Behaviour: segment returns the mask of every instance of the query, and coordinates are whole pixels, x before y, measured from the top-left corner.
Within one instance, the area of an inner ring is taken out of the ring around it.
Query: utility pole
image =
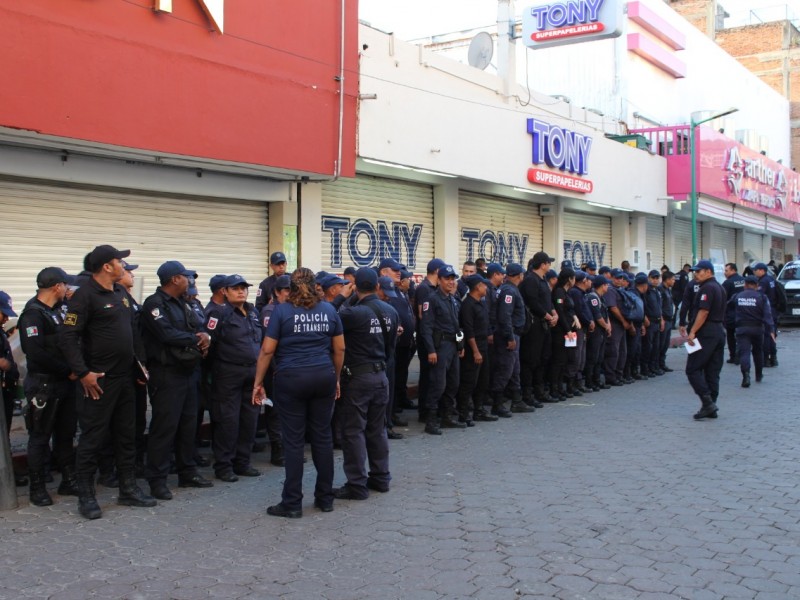
[[[503,90],[504,98],[508,101],[516,84],[516,54],[515,29],[516,25],[515,16],[514,0],[498,0],[497,35],[498,52],[497,63],[498,76],[503,80]]]

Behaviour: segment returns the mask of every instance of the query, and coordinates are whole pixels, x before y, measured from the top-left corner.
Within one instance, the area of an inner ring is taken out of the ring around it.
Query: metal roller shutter
[[[599,215],[565,211],[563,215],[564,219],[564,235],[562,260],[571,260],[576,267],[592,259],[599,266],[610,265],[612,252],[611,217]]]
[[[645,251],[650,253],[650,264],[646,266],[647,270],[656,269],[660,269],[665,262],[664,225],[664,218],[659,216],[646,216],[646,246]]]
[[[737,233],[735,228],[722,227],[717,225],[713,225],[712,232],[712,247],[716,249],[724,249],[726,252],[726,262],[737,262],[736,251],[736,237]]]
[[[322,184],[322,234],[321,263],[323,269],[340,272],[348,266],[376,266],[383,258],[392,257],[413,271],[422,272],[434,253],[433,208],[433,193],[431,185],[360,175],[355,179]]]
[[[539,205],[464,191],[459,191],[459,227],[460,231],[459,258],[460,262],[484,258],[489,262],[507,263],[516,262],[526,266],[527,260],[543,248],[542,219],[539,215]]]
[[[744,257],[747,262],[758,262],[764,260],[763,251],[763,235],[746,231],[744,231],[743,245]]]
[[[691,221],[677,218],[674,221],[673,244],[675,259],[675,269],[679,269],[686,263],[692,264],[692,246]],[[707,258],[704,253],[703,242],[703,223],[697,222],[697,242],[698,260],[702,258]]]
[[[143,298],[153,293],[158,284],[156,270],[165,260],[180,260],[186,267],[198,271],[200,297],[205,303],[210,295],[207,283],[212,274],[238,272],[256,285],[266,274],[268,263],[268,238],[267,203],[246,201],[195,199],[0,182],[0,212],[3,224],[3,234],[0,238],[0,288],[10,293],[19,307],[35,294],[35,275],[46,266],[56,265],[73,274],[81,271],[84,255],[97,245],[107,243],[121,249],[131,249],[130,262],[141,265],[134,275]]]

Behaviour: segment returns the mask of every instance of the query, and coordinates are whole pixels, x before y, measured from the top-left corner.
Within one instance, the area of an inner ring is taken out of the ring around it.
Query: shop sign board
[[[606,243],[602,242],[594,242],[564,239],[563,244],[563,260],[570,260],[576,267],[584,263],[591,261],[595,262],[598,267],[605,265]]]
[[[504,231],[484,230],[473,228],[461,227],[461,239],[466,245],[466,260],[473,261],[483,256],[488,262],[495,262],[501,264],[506,264],[510,262],[516,262],[524,265],[528,249],[529,235],[515,232]]]
[[[417,267],[417,252],[424,225],[398,221],[389,222],[382,220],[373,221],[363,218],[352,219],[340,216],[322,216],[322,231],[329,236],[331,259],[331,268],[339,268],[345,265],[344,256],[346,252],[349,258],[348,263],[360,267],[374,265],[384,258],[392,258],[405,265],[410,270]]]
[[[528,6],[523,10],[522,21],[522,36],[525,46],[536,49],[621,36],[623,25],[623,0],[544,0]]]
[[[593,181],[581,176],[588,174],[589,168],[589,157],[593,140],[590,136],[571,131],[567,129],[538,119],[527,118],[527,129],[532,141],[532,163],[546,168],[534,167],[528,169],[527,178],[529,182],[550,187],[555,187],[581,193],[591,193],[593,189]]]

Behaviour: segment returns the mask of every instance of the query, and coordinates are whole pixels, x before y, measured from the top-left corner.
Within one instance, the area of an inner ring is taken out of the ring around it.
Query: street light
[[[697,222],[698,206],[696,174],[695,137],[695,128],[700,125],[718,118],[729,115],[738,111],[740,109],[732,107],[728,109],[714,114],[702,120],[696,122],[693,117],[690,117],[690,146],[689,151],[691,163],[691,222],[692,244],[692,265],[696,264],[698,259],[697,254]]]

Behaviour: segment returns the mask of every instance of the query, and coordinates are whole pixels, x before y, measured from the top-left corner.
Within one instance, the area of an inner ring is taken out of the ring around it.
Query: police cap
[[[612,270],[609,266],[605,265],[599,268],[598,274],[603,275],[612,271]]]
[[[744,280],[745,284],[758,285],[758,278],[752,275],[744,276]]]
[[[708,260],[699,260],[690,270],[694,272],[702,270],[714,270],[714,266],[712,262]],[[755,271],[759,268],[766,270],[766,266],[762,263],[758,263],[753,267]]]
[[[589,270],[597,270],[597,266],[596,262],[592,261],[588,261],[586,264],[586,269]]]
[[[18,315],[14,311],[12,307],[12,301],[10,296],[4,291],[0,291],[0,312],[8,317],[15,317]]]
[[[96,247],[86,256],[84,264],[93,272],[97,271],[101,266],[115,259],[123,259],[130,255],[130,250],[118,250],[110,245],[101,245]]]
[[[764,262],[760,262],[755,264],[752,266],[753,271],[762,270],[767,271],[767,266]],[[691,270],[694,271],[698,269],[694,268],[694,266]],[[700,261],[703,262],[709,262],[707,261]]]
[[[604,285],[608,285],[609,281],[602,275],[598,275],[593,278],[592,283],[592,288],[596,289]]]
[[[478,284],[483,283],[488,285],[490,282],[486,279],[480,275],[476,274],[468,276],[464,280],[465,284],[469,287],[470,290],[473,290]]]
[[[270,264],[276,265],[282,264],[288,262],[283,252],[273,252],[270,257]]]
[[[574,275],[576,283],[584,281],[587,277],[587,273],[581,270],[574,271]]]
[[[41,289],[49,288],[58,284],[59,283],[66,283],[69,281],[69,277],[65,271],[58,267],[47,267],[39,272],[37,276],[37,287]]]
[[[244,277],[238,274],[232,274],[227,277],[225,281],[224,287],[229,288],[236,287],[242,285],[249,287],[253,284],[248,283]]]
[[[445,265],[439,268],[438,273],[438,277],[442,278],[457,277],[457,275],[452,265]]]
[[[385,294],[390,297],[397,297],[397,293],[395,289],[394,281],[390,277],[386,276],[382,276],[378,278],[378,285]]]
[[[175,276],[182,275],[187,277],[194,276],[194,272],[185,268],[183,264],[178,261],[167,261],[160,266],[157,271],[157,275],[161,283],[165,283]]]
[[[499,273],[505,275],[506,271],[502,266],[502,265],[498,263],[493,262],[488,264],[486,268],[487,274],[491,276],[495,273]]]
[[[397,261],[392,258],[384,258],[380,263],[378,269],[379,271],[388,268],[394,271],[401,271],[401,265]]]
[[[532,259],[532,264],[534,269],[539,268],[544,263],[551,264],[554,260],[544,251],[535,253]]]
[[[661,278],[661,272],[657,270],[654,269],[649,272],[648,275],[649,278]]]
[[[435,273],[439,271],[442,267],[446,265],[446,264],[443,260],[438,258],[433,258],[427,265],[427,273]]]
[[[355,284],[358,290],[363,291],[374,291],[378,283],[378,276],[374,269],[367,267],[360,267],[355,274]]]
[[[334,274],[329,274],[321,280],[319,282],[324,291],[335,285],[339,284],[343,285],[348,282]]]
[[[506,272],[507,276],[512,277],[520,275],[524,273],[525,271],[521,264],[517,263],[509,263],[506,268]]]
[[[648,283],[648,276],[645,272],[641,272],[636,274],[634,280],[635,284],[644,284]]]
[[[224,287],[225,280],[227,279],[227,275],[221,274],[216,274],[210,278],[209,283],[209,288],[211,289],[212,293]]]
[[[291,289],[291,279],[289,275],[285,274],[276,278],[275,283],[273,287],[273,290]]]

